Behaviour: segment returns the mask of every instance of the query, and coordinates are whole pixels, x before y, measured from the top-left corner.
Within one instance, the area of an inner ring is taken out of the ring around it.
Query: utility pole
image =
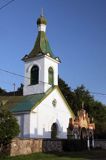
[[[13,87],[14,95],[15,97],[15,93],[16,85],[17,84],[13,83]]]

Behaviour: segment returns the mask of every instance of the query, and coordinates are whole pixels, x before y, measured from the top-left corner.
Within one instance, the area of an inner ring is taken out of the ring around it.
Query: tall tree
[[[75,115],[76,115],[78,110],[80,110],[82,106],[82,102],[84,102],[84,106],[85,110],[89,113],[90,117],[93,117],[96,125],[96,130],[95,132],[97,136],[98,134],[98,137],[105,138],[106,138],[106,106],[105,106],[100,102],[96,101],[89,91],[86,89],[84,85],[78,86],[73,92],[71,89],[68,85],[68,84],[64,83],[66,82],[60,78],[59,79],[59,86],[63,94],[73,111],[74,111]]]
[[[74,91],[73,93],[71,89],[68,85],[67,83],[66,85],[66,82],[60,78],[59,77],[58,84],[60,89],[67,101],[70,106],[73,110],[74,112],[73,102],[74,104],[74,95],[75,97],[74,93]]]
[[[75,112],[77,112],[78,109],[81,109],[82,105],[82,103],[83,101],[85,105],[84,106],[87,112],[89,113],[90,112],[90,108],[92,105],[94,101],[93,95],[92,97],[90,93],[87,89],[86,89],[84,85],[80,85],[82,86],[77,87],[74,91],[75,96],[74,101]]]

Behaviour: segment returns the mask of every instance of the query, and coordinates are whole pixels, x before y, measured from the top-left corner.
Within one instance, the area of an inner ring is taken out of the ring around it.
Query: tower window
[[[38,66],[33,66],[31,70],[31,85],[33,85],[38,84],[39,80],[39,70]]]
[[[54,85],[54,72],[52,67],[49,67],[48,72],[48,81],[50,85]]]

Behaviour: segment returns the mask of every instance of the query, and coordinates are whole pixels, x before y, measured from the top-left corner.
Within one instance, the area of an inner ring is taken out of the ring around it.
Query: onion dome
[[[47,23],[47,21],[44,16],[40,16],[37,20],[37,25],[41,25],[42,24],[46,25]]]
[[[43,17],[43,13],[37,20],[38,34],[36,39],[35,44],[32,50],[29,54],[24,56],[22,59],[23,61],[27,61],[28,59],[38,57],[44,55],[45,55],[54,59],[59,62],[60,62],[60,60],[57,56],[56,58],[53,53],[49,44],[49,42],[46,36],[46,26],[47,22],[44,16]]]

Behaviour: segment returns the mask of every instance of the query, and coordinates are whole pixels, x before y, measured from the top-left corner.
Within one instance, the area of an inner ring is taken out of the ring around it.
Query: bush
[[[1,152],[3,148],[3,147],[10,143],[11,142],[11,138],[12,139],[18,135],[19,133],[19,126],[16,119],[12,114],[6,107],[1,104],[0,105],[0,140]]]
[[[73,140],[64,140],[63,143],[63,150],[66,151],[77,151],[86,150],[87,148],[87,141],[85,140],[75,140],[71,139]]]

